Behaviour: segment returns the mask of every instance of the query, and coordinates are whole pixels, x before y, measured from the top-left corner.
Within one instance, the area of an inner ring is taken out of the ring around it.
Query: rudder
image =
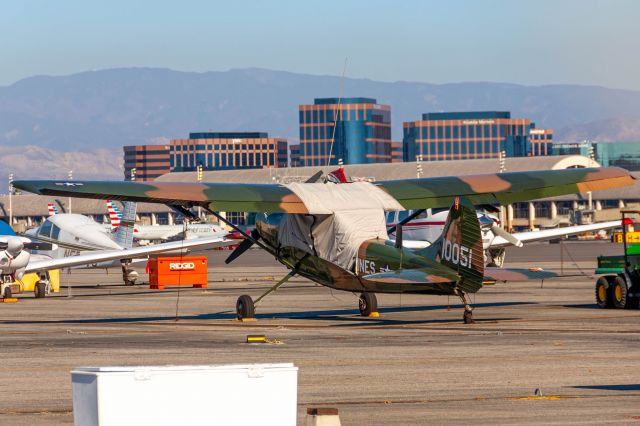
[[[477,292],[482,286],[484,275],[484,259],[481,230],[475,207],[468,199],[457,197],[450,209],[442,235],[429,247],[423,250],[420,254],[430,258],[458,272],[462,279],[458,285],[463,292]]]

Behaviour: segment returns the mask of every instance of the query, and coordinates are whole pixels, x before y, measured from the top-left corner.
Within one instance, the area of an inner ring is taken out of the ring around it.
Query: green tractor
[[[624,254],[612,256],[598,256],[596,274],[601,275],[596,282],[595,289],[595,296],[597,305],[602,308],[635,309],[640,305],[640,232],[627,232],[627,225],[631,223],[630,215],[640,214],[640,210],[622,210],[622,232],[614,233],[611,241],[624,244]]]

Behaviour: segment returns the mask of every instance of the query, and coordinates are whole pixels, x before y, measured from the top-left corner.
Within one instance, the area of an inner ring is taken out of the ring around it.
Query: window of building
[[[299,111],[299,121],[300,123],[304,123],[304,115],[303,111]]]
[[[429,134],[430,139],[435,139],[436,137],[436,130],[435,126],[429,126]]]
[[[314,124],[317,123],[318,123],[318,110],[314,109],[312,113],[312,119]]]
[[[469,154],[475,154],[475,143],[474,141],[470,141],[469,143],[468,141]]]
[[[470,124],[467,128],[468,136],[470,138],[474,138],[475,136],[475,126],[471,125]]]
[[[310,140],[312,138],[311,133],[311,128],[312,127],[308,126],[306,128],[306,140]],[[263,145],[263,149],[266,149],[265,146]]]
[[[454,141],[452,142],[451,142],[453,146],[453,154],[457,155],[458,153],[459,155],[460,142],[458,141]]]
[[[444,135],[443,128],[442,126],[437,126],[437,137],[440,139],[442,139]]]
[[[427,129],[426,127],[422,127],[421,129],[420,127],[421,134],[421,138],[423,139],[427,139]]]
[[[461,154],[466,155],[467,153],[467,141],[462,141],[461,144]]]
[[[437,154],[442,155],[444,154],[444,143],[440,141],[439,143],[438,141]]]
[[[453,137],[454,139],[458,139],[459,137],[459,133],[460,127],[458,126],[453,126]]]
[[[309,123],[311,123],[311,112],[312,111],[309,110],[305,111],[305,116],[306,120],[304,121],[308,124]]]
[[[446,126],[445,129],[445,137],[448,139],[452,138],[451,137],[451,126]]]
[[[460,127],[460,136],[462,139],[466,139],[467,137],[467,126],[464,126],[464,125]]]

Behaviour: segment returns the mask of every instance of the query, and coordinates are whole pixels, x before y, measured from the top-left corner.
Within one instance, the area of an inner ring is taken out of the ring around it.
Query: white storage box
[[[72,382],[74,421],[76,426],[98,425],[102,426],[143,425],[292,425],[296,425],[297,393],[297,368],[291,363],[276,364],[260,364],[193,366],[123,367],[92,367],[78,368],[72,371]]]

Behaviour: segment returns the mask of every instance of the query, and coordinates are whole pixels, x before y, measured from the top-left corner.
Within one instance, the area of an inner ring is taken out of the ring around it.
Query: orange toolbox
[[[174,257],[154,257],[149,260],[148,268],[150,288],[163,290],[165,286],[189,285],[197,288],[207,288],[208,280],[208,269],[206,256],[190,256],[188,257],[176,256]]]

